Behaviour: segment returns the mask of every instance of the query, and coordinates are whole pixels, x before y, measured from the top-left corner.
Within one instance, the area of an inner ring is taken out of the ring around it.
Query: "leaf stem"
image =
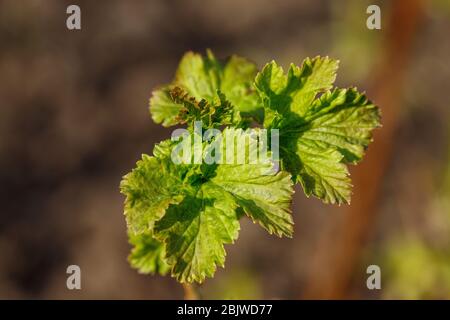
[[[194,285],[186,283],[183,283],[184,295],[184,299],[187,300],[199,300],[199,295]]]

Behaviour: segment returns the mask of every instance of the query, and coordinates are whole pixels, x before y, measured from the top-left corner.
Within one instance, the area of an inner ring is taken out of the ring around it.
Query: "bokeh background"
[[[355,187],[351,206],[328,206],[315,199],[307,199],[298,187],[294,201],[295,235],[293,239],[280,239],[269,235],[261,228],[244,219],[237,244],[227,246],[226,269],[221,269],[198,289],[204,298],[260,298],[277,299],[330,298],[371,299],[450,298],[450,64],[450,2],[445,0],[338,1],[266,0],[124,1],[0,0],[0,298],[113,299],[162,299],[183,298],[183,288],[170,277],[140,275],[127,264],[129,250],[123,213],[123,198],[118,188],[121,177],[131,169],[142,153],[150,153],[154,145],[172,132],[153,123],[148,114],[148,101],[153,87],[171,81],[181,55],[188,50],[201,51],[210,48],[222,59],[234,53],[253,59],[260,66],[273,58],[286,67],[290,62],[300,63],[305,56],[328,55],[342,60],[337,82],[341,86],[357,85],[382,108],[384,127],[376,131],[375,139],[362,163],[351,170]],[[82,31],[66,30],[66,6],[78,3],[82,12]],[[66,267],[71,264],[80,265],[82,272],[82,291],[66,289]],[[366,267],[372,264],[380,265],[383,289],[370,291],[366,287]],[[378,4],[382,10],[382,31],[365,28],[368,4]]]

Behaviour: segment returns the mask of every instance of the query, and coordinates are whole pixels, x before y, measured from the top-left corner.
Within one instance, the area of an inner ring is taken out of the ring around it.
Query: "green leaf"
[[[177,117],[183,106],[184,105],[174,102],[170,94],[171,89],[169,85],[154,91],[150,100],[150,111],[152,118],[155,123],[161,123],[165,127],[176,125],[179,121]]]
[[[238,235],[239,223],[236,211],[236,205],[231,197],[210,183],[205,183],[194,196],[186,196],[180,204],[169,208],[166,214],[155,226],[155,236],[166,244],[167,260],[172,267],[172,275],[180,282],[203,282],[206,277],[212,277],[217,265],[224,266],[225,256],[224,244],[234,242]]]
[[[275,175],[252,175],[260,170],[250,165],[235,165],[231,167],[228,165],[221,165],[218,168],[216,177],[211,181],[234,196],[236,202],[253,221],[257,222],[267,230],[270,234],[274,233],[278,236],[285,236],[292,237],[293,229],[293,221],[290,208],[291,200],[291,196],[293,192],[292,183],[290,175],[285,172],[281,172]]]
[[[225,95],[220,92],[217,92],[217,96],[212,104],[204,99],[198,101],[193,97],[189,96],[184,90],[176,86],[170,93],[173,100],[177,103],[183,105],[177,117],[179,123],[182,124],[189,123],[190,127],[192,128],[194,121],[201,121],[204,128],[212,128],[233,123],[233,108],[229,101],[226,100]]]
[[[370,102],[364,95],[359,93],[354,89],[337,89],[327,92],[314,102],[302,119],[294,114],[279,121],[277,125],[281,127],[280,150],[284,168],[293,174],[295,180],[301,183],[307,195],[313,194],[328,203],[350,203],[351,185],[346,166],[342,163],[355,163],[362,159],[365,150],[372,139],[372,130],[379,125],[379,109]]]
[[[214,56],[211,51],[208,51],[206,56],[191,52],[186,53],[181,60],[176,73],[174,84],[186,90],[188,94],[198,100],[204,99],[211,103],[215,99],[217,90],[220,90],[220,84],[223,72],[223,67],[220,63]]]
[[[154,122],[168,126],[183,123],[183,118],[177,117],[181,111],[186,110],[186,101],[193,100],[201,107],[215,106],[217,110],[225,105],[231,104],[235,108],[231,110],[234,114],[231,120],[235,126],[249,125],[251,116],[257,120],[262,120],[263,109],[258,96],[253,86],[253,80],[256,74],[256,65],[243,58],[234,55],[223,64],[215,58],[211,51],[207,51],[206,57],[192,52],[186,53],[181,60],[174,81],[161,89],[154,91],[150,103],[150,109]],[[177,95],[171,97],[170,93],[176,87],[180,88],[185,97],[184,102],[179,100]]]
[[[257,163],[251,163],[250,159],[257,159],[258,149],[249,147],[253,143],[256,147],[258,133],[254,136],[247,130],[228,128],[223,131],[223,137],[221,149],[226,145],[226,137],[237,139],[234,150],[235,160],[237,160],[237,153],[240,148],[238,144],[238,140],[246,139],[243,145],[247,153],[246,158],[243,164],[226,164],[219,165],[216,170],[216,174],[210,181],[232,195],[236,202],[253,221],[257,222],[271,234],[274,233],[279,236],[286,236],[291,237],[293,232],[293,221],[290,208],[291,200],[293,192],[293,187],[291,177],[287,172],[274,172],[273,163],[268,159],[259,158]],[[258,128],[253,131],[258,132]]]
[[[134,234],[129,231],[129,241],[133,248],[128,258],[128,260],[131,266],[139,271],[139,273],[146,274],[155,274],[166,275],[170,268],[165,259],[165,248],[163,244],[157,240],[149,233]]]
[[[291,173],[295,182],[299,182],[308,196],[312,194],[328,203],[350,203],[351,186],[347,168],[343,163],[355,163],[362,159],[365,150],[372,139],[372,130],[379,125],[380,117],[378,108],[374,105],[362,94],[355,89],[331,89],[336,76],[338,62],[328,58],[317,57],[311,60],[307,57],[300,68],[292,64],[286,76],[283,71],[275,62],[268,63],[255,79],[255,85],[264,103],[266,117],[264,123],[266,127],[280,129],[280,152],[283,168]]]
[[[282,168],[292,173],[295,178],[302,186],[308,198],[311,194],[321,199],[326,203],[349,203],[351,194],[351,182],[348,176],[348,171],[346,165],[341,162],[343,157],[336,149],[326,147],[323,143],[299,139],[296,148],[283,148],[280,152],[283,159]]]
[[[170,160],[164,159],[163,160],[146,155],[142,155],[142,160],[138,161],[136,168],[123,177],[120,186],[121,193],[126,196],[125,205],[125,214],[129,228],[135,233],[141,233],[152,229],[155,222],[159,220],[165,213],[170,204],[176,204],[181,202],[184,196],[182,192],[184,187],[179,175],[174,172],[173,167]]]
[[[303,115],[318,93],[322,92],[331,88],[336,76],[336,71],[338,67],[338,61],[327,58],[317,57],[313,59],[305,59],[301,67],[291,64],[287,75],[285,75],[283,69],[274,61],[267,64],[257,75],[255,81],[255,85],[266,108],[266,120],[265,124],[269,124],[273,119],[276,114],[285,114],[289,112],[294,112],[301,116]]]
[[[252,117],[258,122],[262,123],[264,112],[263,106],[253,85],[253,82],[257,73],[257,68],[255,64],[244,58],[234,55],[228,60],[228,61],[224,68],[222,81],[220,90],[224,93],[226,97],[237,110],[244,116]]]
[[[306,58],[300,68],[292,65],[288,76],[289,82],[291,85],[289,89],[293,91],[292,96],[293,102],[290,110],[302,116],[309,108],[311,104],[316,97],[318,93],[331,89],[335,80],[338,67],[339,61],[331,59],[327,57],[317,57],[313,59]],[[297,83],[300,83],[298,90],[297,87]]]
[[[312,106],[307,112],[304,119],[309,124],[302,129],[302,140],[322,141],[328,147],[337,149],[344,157],[344,162],[351,162],[355,163],[361,160],[367,147],[372,140],[372,130],[380,125],[380,116],[379,109],[367,99],[365,95],[360,93],[354,88],[349,89],[336,89],[327,92],[314,102]]]
[[[264,127],[267,127],[273,120],[276,115],[285,113],[285,111],[289,109],[291,101],[289,94],[286,94],[287,82],[287,78],[284,74],[283,70],[274,60],[266,65],[257,75],[255,79],[255,86],[257,89],[264,106],[265,111],[264,118]]]
[[[225,255],[223,244],[233,242],[239,229],[239,220],[242,211],[269,231],[279,236],[292,236],[293,222],[289,207],[293,191],[291,176],[285,172],[273,172],[273,164],[269,158],[256,159],[255,155],[258,151],[257,147],[251,148],[252,143],[257,142],[261,130],[247,131],[240,129],[226,128],[221,136],[209,143],[204,143],[204,156],[214,148],[219,155],[219,164],[189,165],[190,169],[184,178],[193,187],[190,189],[184,188],[183,201],[178,204],[169,206],[164,215],[154,226],[154,236],[166,244],[167,262],[172,268],[172,274],[181,282],[202,282],[204,278],[212,276],[217,265],[223,266]],[[227,163],[226,142],[232,139],[234,147],[231,163]],[[238,151],[246,150],[243,159],[238,159]],[[259,160],[252,164],[251,159]],[[165,150],[164,155],[171,152]]]

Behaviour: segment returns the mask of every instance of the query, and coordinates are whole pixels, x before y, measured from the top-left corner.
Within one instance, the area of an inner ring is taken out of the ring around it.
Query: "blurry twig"
[[[348,298],[348,289],[366,239],[371,232],[372,223],[375,218],[380,188],[390,159],[395,138],[395,131],[397,126],[402,86],[412,43],[423,11],[421,0],[398,0],[392,1],[391,14],[385,30],[386,36],[382,60],[376,71],[373,84],[369,94],[382,111],[382,123],[383,127],[375,132],[374,142],[369,149],[365,158],[356,170],[352,171],[352,180],[355,186],[351,205],[343,209],[341,219],[331,232],[325,233],[319,241],[319,249],[311,264],[311,271],[303,298],[335,299]]]
[[[199,300],[199,295],[194,285],[186,283],[183,283],[184,295],[184,299],[187,300]]]

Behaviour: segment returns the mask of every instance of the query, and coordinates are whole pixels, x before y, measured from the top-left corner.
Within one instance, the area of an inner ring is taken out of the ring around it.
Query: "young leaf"
[[[372,137],[370,132],[379,125],[379,110],[365,96],[354,89],[336,89],[329,91],[335,79],[338,62],[327,58],[317,57],[311,60],[306,58],[301,67],[291,65],[288,74],[284,74],[282,68],[273,62],[265,66],[255,79],[255,85],[264,103],[266,113],[265,126],[280,129],[280,153],[282,161],[282,167],[292,174],[294,181],[300,182],[307,196],[312,194],[328,203],[349,203],[351,193],[351,185],[347,169],[343,163],[360,161]]]
[[[201,121],[204,128],[213,128],[222,125],[229,125],[233,123],[233,106],[226,100],[225,96],[221,92],[217,92],[217,96],[214,100],[214,103],[210,103],[204,99],[198,101],[193,97],[189,96],[184,90],[176,86],[170,93],[171,96],[174,102],[183,105],[178,114],[177,119],[178,123],[183,124],[188,123],[192,126],[195,121]]]
[[[230,168],[227,164],[218,167],[217,174],[211,181],[215,184],[233,195],[235,201],[244,211],[248,215],[266,229],[270,234],[274,233],[279,236],[285,236],[292,237],[293,229],[293,221],[290,208],[292,189],[292,184],[290,175],[285,172],[281,172],[276,175],[254,175],[260,168],[255,168],[251,165],[235,165]]]
[[[244,163],[240,164],[222,164],[217,167],[215,176],[210,181],[215,184],[225,191],[231,194],[236,202],[253,221],[257,222],[271,234],[274,233],[279,236],[286,236],[291,237],[293,232],[293,222],[290,207],[293,190],[291,176],[286,172],[273,173],[273,163],[268,159],[265,161],[260,157],[257,163],[251,163],[250,159],[257,159],[258,149],[250,147],[257,144],[257,138],[252,136],[247,132],[240,129],[226,128],[223,133],[223,139],[219,148],[222,150],[226,145],[226,139],[231,137],[237,141],[246,141],[242,148],[246,148],[247,154]],[[234,153],[234,159],[237,160],[237,153],[240,147],[235,144]]]
[[[170,204],[176,204],[182,202],[184,195],[182,194],[183,186],[180,177],[174,174],[169,160],[163,160],[153,157],[147,155],[143,155],[141,160],[137,162],[137,167],[131,172],[124,177],[120,185],[121,192],[126,196],[125,205],[125,214],[128,225],[134,233],[139,233],[151,230],[155,222],[159,220],[165,213]]]
[[[182,122],[182,118],[177,117],[180,111],[184,110],[185,104],[180,101],[175,99],[170,95],[170,91],[177,87],[186,93],[186,100],[194,100],[199,103],[203,100],[208,103],[202,103],[202,106],[217,105],[217,101],[229,101],[234,108],[232,121],[235,126],[242,125],[249,121],[241,122],[241,112],[243,117],[254,117],[257,119],[262,117],[262,106],[253,86],[253,80],[256,74],[256,66],[252,63],[243,58],[236,56],[232,56],[224,65],[215,58],[211,51],[208,51],[206,56],[202,56],[193,52],[189,52],[184,55],[178,67],[174,81],[170,84],[160,89],[155,90],[150,101],[150,109],[153,120],[157,123],[162,123],[163,126],[171,126]]]
[[[257,68],[255,64],[244,58],[234,55],[229,60],[225,66],[221,83],[221,90],[225,95],[226,97],[242,116],[253,117],[257,122],[262,122],[264,113],[264,109],[253,85],[254,79],[257,73]]]
[[[203,281],[205,277],[213,275],[217,265],[223,265],[225,254],[223,244],[233,242],[239,229],[239,219],[243,211],[270,232],[279,235],[292,236],[293,221],[289,207],[293,190],[290,175],[285,172],[273,173],[273,163],[267,159],[256,159],[257,145],[258,137],[249,134],[241,129],[226,128],[221,136],[210,142],[204,142],[204,156],[215,147],[220,159],[218,164],[171,164],[172,150],[180,144],[193,146],[193,139],[187,139],[176,143],[165,141],[156,146],[154,152],[155,157],[146,156],[130,174],[126,176],[122,184],[122,192],[127,195],[126,206],[126,213],[131,232],[151,232],[155,238],[165,243],[167,263],[171,266],[173,275],[181,282]],[[232,164],[226,163],[227,157],[225,146],[227,141],[233,141],[234,146]],[[238,146],[240,151],[245,150],[243,158],[238,161]],[[260,160],[251,164],[251,159]]]
[[[238,235],[239,227],[239,222],[236,212],[236,204],[230,196],[220,190],[211,183],[203,184],[194,196],[186,196],[180,204],[169,208],[166,214],[155,226],[155,236],[166,244],[167,260],[172,267],[172,276],[176,277],[179,282],[203,282],[206,277],[212,277],[216,269],[216,265],[224,266],[225,256],[224,244],[234,242]]]
[[[315,100],[312,106],[305,115],[304,120],[309,124],[302,131],[302,140],[321,141],[329,147],[337,149],[344,157],[345,162],[355,163],[361,160],[367,147],[372,140],[372,130],[380,125],[380,116],[379,109],[367,99],[365,95],[360,93],[354,88],[349,89],[334,89],[323,94],[319,99]]]
[[[153,236],[148,232],[139,234],[135,234],[129,231],[129,241],[133,248],[128,258],[131,266],[139,271],[139,273],[146,274],[155,274],[166,275],[170,268],[165,259],[165,249],[164,244],[153,238]]]
[[[323,58],[317,57],[313,59],[306,58],[301,67],[291,64],[287,75],[285,75],[282,68],[274,61],[267,64],[258,74],[255,79],[255,85],[263,101],[266,108],[266,126],[272,121],[275,114],[280,114],[285,115],[289,112],[294,112],[302,116],[315,98],[317,94],[331,88],[336,76],[336,71],[338,67],[338,62],[327,57]]]
[[[154,91],[150,100],[150,109],[152,118],[155,123],[159,123],[166,127],[172,126],[178,124],[179,120],[177,117],[182,107],[182,105],[173,101],[170,92],[172,90],[171,86],[165,86]]]
[[[341,162],[343,157],[337,150],[327,147],[324,143],[298,139],[296,148],[288,149],[284,149],[280,152],[283,159],[283,168],[292,173],[297,180],[302,186],[304,191],[307,196],[313,195],[321,199],[326,203],[345,203],[349,201],[351,194],[351,182],[348,176],[348,171],[346,165]]]

